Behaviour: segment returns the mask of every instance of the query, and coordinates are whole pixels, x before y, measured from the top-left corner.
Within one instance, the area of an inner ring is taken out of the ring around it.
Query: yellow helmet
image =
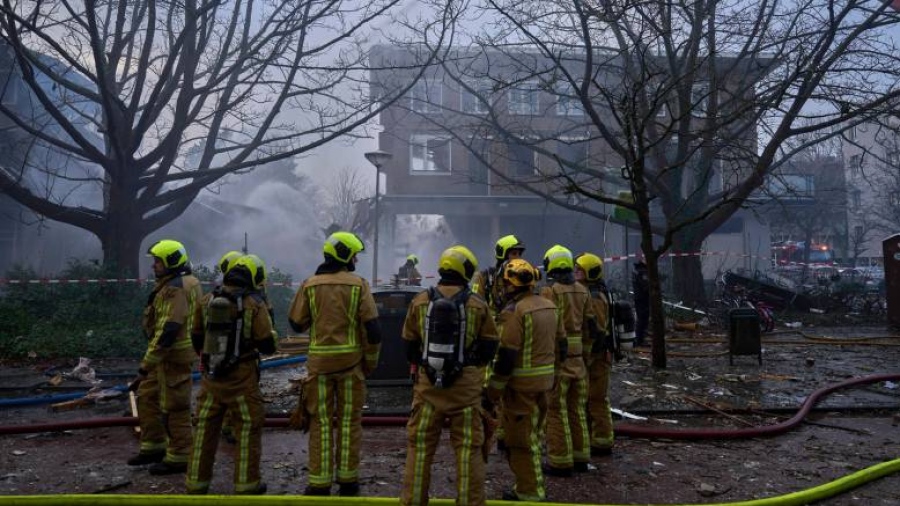
[[[525,247],[518,239],[515,235],[509,235],[502,237],[496,242],[495,249],[495,256],[497,260],[505,260],[507,253],[511,250],[519,250],[524,251]]]
[[[572,254],[570,250],[562,246],[557,244],[548,249],[545,254],[543,260],[544,271],[548,273],[558,269],[565,269],[572,270],[574,267],[574,263]]]
[[[255,280],[258,274],[258,267],[254,259],[247,255],[243,255],[231,263],[228,273],[225,276],[225,283],[243,286],[248,286],[256,288]]]
[[[457,245],[444,250],[441,255],[439,261],[439,272],[444,271],[454,272],[462,276],[466,281],[470,281],[477,269],[478,265],[477,259],[469,249],[461,245]]]
[[[339,262],[345,264],[349,264],[353,256],[365,249],[363,242],[354,234],[349,232],[339,231],[330,235],[323,245],[323,251],[326,258],[330,257]]]
[[[603,260],[598,256],[591,253],[582,253],[575,258],[574,263],[585,272],[585,276],[588,281],[597,281],[603,279]]]
[[[147,254],[149,256],[159,258],[167,269],[175,269],[184,266],[188,260],[188,256],[185,248],[181,242],[167,239],[158,241],[148,249]]]
[[[267,274],[266,265],[264,261],[258,256],[254,254],[248,254],[247,257],[253,261],[257,268],[256,274],[254,276],[253,280],[254,288],[258,288],[262,287],[265,283],[267,279]]]
[[[539,271],[535,268],[527,261],[523,259],[513,259],[504,264],[502,275],[503,280],[508,286],[520,288],[524,287],[533,288],[540,277]]]
[[[414,254],[411,254],[407,256],[406,260],[413,263],[413,265],[418,265],[419,261],[418,257]]]
[[[217,264],[217,268],[223,275],[227,273],[233,265],[234,261],[243,256],[242,252],[233,250],[228,252],[222,256]]]

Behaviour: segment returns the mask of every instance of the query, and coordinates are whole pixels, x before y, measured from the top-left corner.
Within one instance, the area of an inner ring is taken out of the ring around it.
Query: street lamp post
[[[379,211],[380,189],[380,171],[382,166],[391,158],[392,154],[379,150],[374,151],[363,154],[366,158],[376,169],[376,179],[374,211],[373,257],[372,285],[376,287],[378,280],[377,272],[378,266],[378,254],[379,224],[380,216]]]

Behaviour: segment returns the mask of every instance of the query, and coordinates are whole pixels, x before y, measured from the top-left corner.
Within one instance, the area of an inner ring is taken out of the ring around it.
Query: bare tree
[[[359,130],[405,90],[381,90],[378,103],[372,105],[365,80],[367,54],[364,44],[380,22],[388,23],[399,0],[350,1],[346,0],[271,1],[223,0],[84,0],[51,2],[4,0],[0,4],[0,35],[4,52],[13,55],[16,77],[26,86],[26,105],[2,101],[0,112],[11,120],[22,137],[34,139],[42,151],[28,155],[5,153],[0,166],[0,191],[38,214],[85,229],[101,239],[105,262],[125,272],[136,273],[141,239],[181,214],[201,190],[228,174],[238,173],[308,151],[342,136],[368,135]],[[72,200],[72,190],[87,186],[97,195],[96,203]]]
[[[484,139],[504,145],[483,159],[499,178],[560,205],[605,218],[603,213],[572,199],[572,195],[632,210],[636,214],[651,282],[651,311],[654,367],[665,367],[665,331],[657,261],[667,250],[698,251],[707,237],[743,206],[771,173],[805,147],[839,135],[845,129],[893,107],[900,95],[900,53],[889,29],[900,23],[900,17],[882,0],[857,1],[806,0],[792,3],[725,0],[674,2],[647,0],[564,0],[560,2],[485,0],[474,17],[488,21],[468,34],[472,44],[446,55],[442,71],[477,108],[441,104],[456,113],[455,120],[439,119],[450,135],[467,145],[472,153],[484,153]],[[675,283],[686,302],[704,300],[700,257],[684,256],[673,260]],[[518,162],[523,151],[540,159],[533,173],[510,174],[496,158],[506,152],[506,166]],[[588,145],[578,156],[562,155],[562,146]],[[807,141],[785,151],[785,140],[801,136]],[[619,198],[624,187],[631,198]]]
[[[370,235],[368,229],[374,227],[370,219],[369,205],[373,200],[373,189],[361,178],[358,168],[344,167],[338,171],[335,177],[325,189],[327,203],[325,206],[328,217],[329,231],[344,230],[352,231],[366,236]]]
[[[770,174],[764,193],[766,197],[764,207],[773,235],[801,241],[807,246],[800,261],[805,266],[816,261],[810,258],[812,242],[828,244],[833,250],[836,242],[840,241],[842,246],[847,234],[848,193],[844,177],[843,161],[816,147],[796,155],[791,163],[783,164],[777,173]]]
[[[896,112],[882,117],[870,123],[861,125],[844,135],[843,141],[849,162],[848,175],[850,222],[848,233],[849,252],[855,265],[861,255],[879,256],[881,245],[873,245],[873,239],[896,234],[900,214],[900,121]]]
[[[871,211],[877,204],[871,206],[851,208],[850,213],[852,218],[851,225],[847,231],[847,244],[846,263],[853,266],[860,266],[860,257],[869,252],[871,256],[870,246],[873,240],[888,235],[883,233],[884,227],[878,220],[876,215]],[[895,233],[897,227],[891,227],[892,231],[891,233]],[[896,189],[900,192],[900,186]]]

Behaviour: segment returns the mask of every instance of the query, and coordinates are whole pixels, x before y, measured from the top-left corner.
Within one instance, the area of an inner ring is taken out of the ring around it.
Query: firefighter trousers
[[[310,415],[309,440],[308,448],[309,454],[309,486],[316,488],[330,488],[335,481],[339,483],[358,483],[358,473],[362,435],[362,412],[366,393],[364,376],[361,365],[357,365],[348,370],[331,374],[311,374],[304,384],[304,392],[307,411]],[[336,427],[332,427],[332,419],[337,416]]]
[[[212,476],[216,452],[226,412],[233,425],[233,432],[237,446],[234,456],[234,493],[256,490],[260,483],[260,466],[262,431],[265,418],[264,402],[259,386],[259,369],[255,360],[241,363],[227,378],[217,379],[203,378],[197,399],[195,435],[186,478],[187,492],[203,492],[208,490]]]
[[[427,401],[415,399],[407,426],[408,440],[405,469],[400,504],[404,506],[428,504],[431,468],[435,452],[439,443],[444,422],[449,418],[450,424],[450,440],[456,456],[457,486],[457,505],[481,506],[485,504],[484,486],[485,478],[485,462],[482,447],[484,440],[483,415],[479,405],[459,406],[433,404]]]
[[[541,465],[541,440],[539,431],[545,420],[547,409],[547,392],[523,392],[505,388],[503,400],[502,424],[505,430],[506,455],[511,469],[515,477],[514,491],[521,501],[543,501],[546,497],[546,493]]]
[[[587,463],[590,457],[589,436],[587,416],[588,381],[586,376],[581,378],[574,378],[567,376],[560,376],[550,397],[547,421],[547,452],[550,466],[556,468],[573,468],[574,462]]]
[[[591,448],[606,449],[612,448],[614,444],[614,436],[609,395],[611,368],[611,358],[609,352],[595,356],[589,365],[589,389],[588,410],[590,418],[590,425],[591,433],[590,444]]]
[[[190,406],[191,408],[191,363],[181,363],[162,362],[149,370],[147,378],[140,383],[137,393],[137,405],[140,430],[140,453],[155,453],[165,451],[164,463],[183,464],[187,462],[192,440]]]

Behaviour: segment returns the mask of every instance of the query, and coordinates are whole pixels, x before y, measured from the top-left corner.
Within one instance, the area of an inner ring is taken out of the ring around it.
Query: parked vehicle
[[[835,258],[833,249],[829,245],[822,243],[811,243],[809,248],[804,241],[781,241],[772,244],[772,254],[775,265],[786,265],[799,264],[820,265],[835,266]]]

